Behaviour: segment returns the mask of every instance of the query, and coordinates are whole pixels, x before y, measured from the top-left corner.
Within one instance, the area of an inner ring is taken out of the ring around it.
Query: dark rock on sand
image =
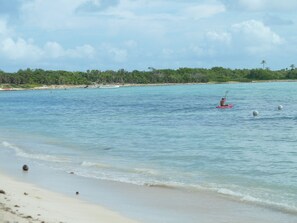
[[[29,169],[28,165],[23,165],[23,171],[28,171]]]
[[[4,190],[0,190],[0,194],[6,194]]]

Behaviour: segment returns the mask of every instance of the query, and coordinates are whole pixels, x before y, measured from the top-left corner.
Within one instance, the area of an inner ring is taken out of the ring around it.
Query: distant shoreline
[[[23,86],[17,87],[0,87],[0,91],[12,91],[33,90],[57,90],[81,88],[107,88],[126,87],[130,87],[151,86],[163,86],[184,85],[195,85],[216,84],[237,84],[244,83],[242,84],[253,83],[258,83],[289,82],[297,82],[297,80],[296,79],[292,80],[288,79],[289,80],[259,80],[247,82],[230,81],[226,82],[217,82],[195,83],[164,83],[142,84],[132,84],[128,83],[124,84],[121,83],[105,84],[81,85],[46,85],[35,87],[27,88],[21,87]]]

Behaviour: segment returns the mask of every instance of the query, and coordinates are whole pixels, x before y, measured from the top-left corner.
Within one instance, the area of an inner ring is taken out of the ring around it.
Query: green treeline
[[[149,71],[140,71],[136,70],[132,71],[127,71],[123,69],[116,71],[109,70],[105,71],[95,70],[89,70],[85,72],[56,71],[37,69],[32,69],[20,70],[14,73],[9,73],[0,71],[0,84],[4,84],[16,86],[25,85],[80,85],[103,84],[135,84],[180,83],[197,83],[220,82],[236,81],[241,82],[248,82],[256,80],[280,80],[297,79],[297,69],[293,68],[274,71],[267,69],[231,69],[220,67],[214,67],[210,69],[196,68],[180,68],[175,70],[171,69],[159,69],[149,68]]]

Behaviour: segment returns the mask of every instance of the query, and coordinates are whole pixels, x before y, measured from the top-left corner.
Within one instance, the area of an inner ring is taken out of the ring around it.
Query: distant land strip
[[[104,71],[97,70],[77,71],[49,70],[37,69],[31,69],[19,70],[16,72],[12,73],[0,71],[0,88],[3,90],[26,89],[45,89],[50,88],[57,89],[75,87],[97,87],[109,85],[113,86],[117,85],[121,86],[144,85],[152,85],[200,83],[223,83],[242,82],[265,81],[290,81],[297,80],[297,69],[295,68],[278,70],[274,71],[267,68],[265,69],[232,69],[220,67],[214,67],[210,69],[200,68],[180,68],[175,70],[173,69],[157,69],[151,68],[147,71],[137,71],[139,70],[128,71],[121,69],[117,71],[108,70]]]

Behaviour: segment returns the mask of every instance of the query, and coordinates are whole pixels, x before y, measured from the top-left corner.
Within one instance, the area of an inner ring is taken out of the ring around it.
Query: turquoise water
[[[292,82],[286,83],[265,83],[202,85],[189,85],[138,87],[123,87],[112,89],[85,89],[0,92],[0,141],[0,156],[17,156],[17,158],[65,172],[73,172],[77,175],[95,179],[103,179],[142,185],[151,185],[175,187],[193,191],[200,190],[210,190],[240,200],[297,213],[297,93],[297,84]],[[219,100],[228,91],[227,101],[234,104],[234,108],[221,110],[215,108]],[[260,114],[254,118],[252,113],[256,109]],[[277,106],[282,105],[284,110],[278,111]]]

